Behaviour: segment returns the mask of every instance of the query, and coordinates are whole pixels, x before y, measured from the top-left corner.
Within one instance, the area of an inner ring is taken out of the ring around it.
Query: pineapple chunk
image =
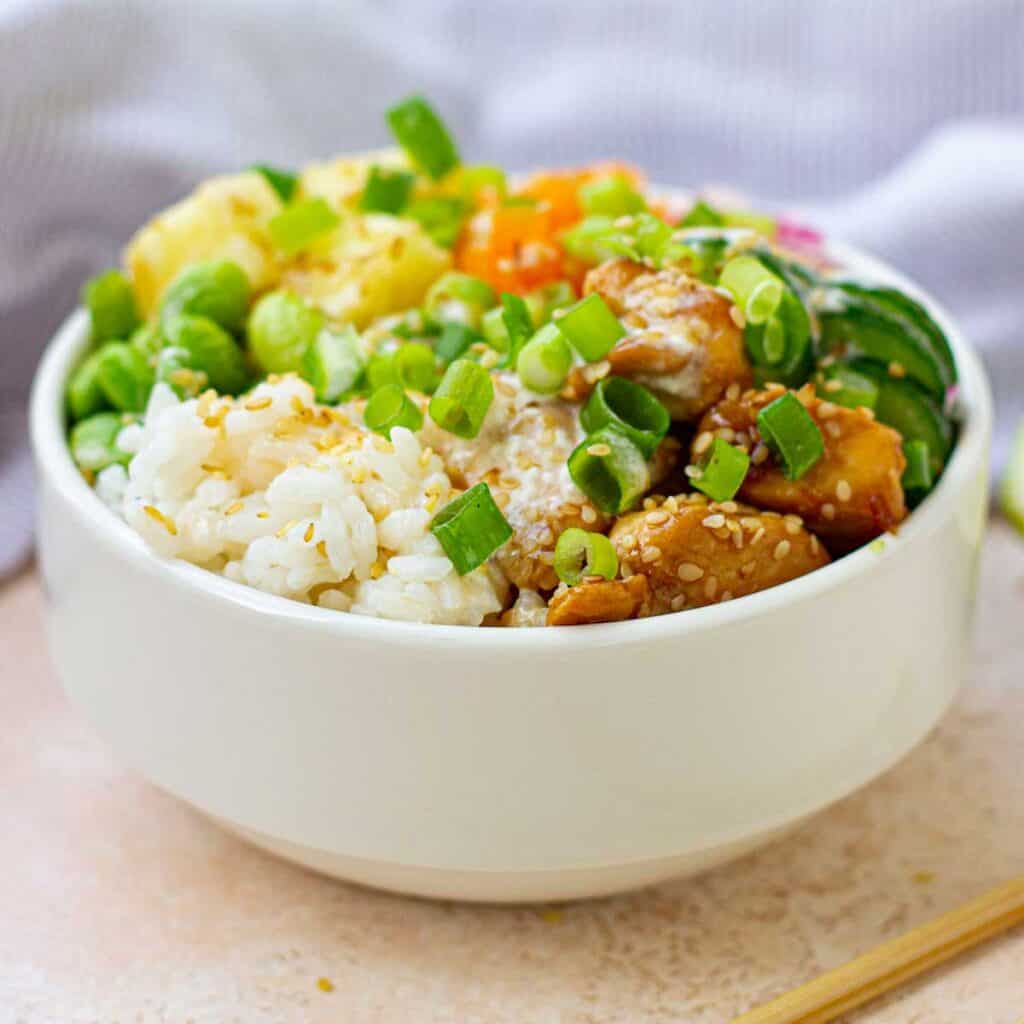
[[[276,284],[278,269],[273,248],[266,230],[268,221],[283,208],[280,199],[260,173],[249,171],[208,179],[187,197],[156,216],[137,232],[125,250],[124,261],[133,283],[137,301],[144,316],[155,314],[166,287],[186,265],[204,260],[227,259],[237,262],[246,273],[255,292]]]
[[[429,287],[451,264],[451,254],[433,242],[418,223],[382,214],[347,214],[330,241],[296,257],[282,269],[282,284],[320,308],[329,318],[350,322],[361,329],[377,317],[419,305]]]
[[[341,156],[329,161],[311,163],[302,169],[299,185],[300,197],[322,197],[334,208],[339,210],[354,205],[365,186],[371,166],[377,165],[390,170],[410,170],[408,161],[401,149],[390,148],[353,155]]]

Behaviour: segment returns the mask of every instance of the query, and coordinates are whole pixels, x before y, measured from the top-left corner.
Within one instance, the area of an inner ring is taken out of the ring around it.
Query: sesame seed
[[[906,376],[906,369],[899,361],[893,361],[889,363],[888,369],[889,375],[895,378],[902,378]]]
[[[610,446],[602,442],[588,446],[586,450],[587,453],[595,457],[603,457],[608,456],[611,452]]]
[[[648,525],[657,526],[667,522],[670,518],[669,513],[662,509],[658,509],[648,513],[645,517],[645,521]]]
[[[703,475],[701,470],[698,466],[692,465],[688,465],[684,468],[684,472],[687,477],[692,480],[698,479]]]
[[[736,514],[739,510],[738,506],[735,501],[727,500],[729,501],[722,502],[718,504],[718,508],[723,512],[730,514]]]
[[[240,501],[236,501],[227,507],[224,511],[224,516],[230,516],[234,515],[243,509],[243,503]]]
[[[740,577],[746,578],[750,577],[756,569],[756,562],[750,561],[741,566],[739,570]]]
[[[693,444],[693,450],[695,454],[701,454],[707,450],[713,442],[715,436],[709,431],[704,431],[698,435]]]
[[[712,513],[704,518],[702,521],[702,525],[710,529],[716,529],[725,525],[725,515],[718,513]]]
[[[745,516],[740,519],[740,525],[745,529],[755,531],[760,528],[762,524],[760,518],[749,516]]]
[[[826,401],[821,401],[818,406],[817,411],[819,418],[823,419],[827,419],[835,415],[837,411],[837,406],[830,402]]]
[[[870,421],[875,420],[875,411],[865,406],[860,406],[858,410],[863,418]]]
[[[678,594],[671,599],[670,606],[672,611],[680,611],[686,606],[686,594]]]
[[[722,427],[715,430],[715,435],[719,438],[725,441],[730,442],[734,440],[736,435],[734,430],[729,427]]]
[[[643,499],[642,507],[646,511],[655,510],[658,506],[658,501],[652,496],[648,496]]]
[[[734,382],[725,390],[725,398],[729,400],[734,401],[738,399],[740,395],[740,387],[738,383]]]
[[[792,536],[795,536],[799,534],[801,530],[801,524],[787,520],[785,524],[786,532]]]
[[[840,502],[848,502],[852,497],[852,489],[850,484],[844,478],[838,481],[836,488],[836,495]]]
[[[831,420],[824,425],[826,430],[832,438],[838,439],[841,435],[841,428],[838,422]]]
[[[790,553],[791,545],[788,540],[780,540],[773,551],[773,558],[776,560],[782,560]]]
[[[658,561],[662,555],[661,549],[655,545],[649,545],[644,547],[641,553],[641,558],[643,562],[649,564]]]
[[[766,532],[763,526],[757,530],[753,536],[750,541],[751,545],[756,545],[764,537]]]
[[[829,379],[824,384],[824,390],[827,392],[834,393],[840,391],[842,388],[842,384],[840,380],[836,379]]]
[[[724,603],[733,599],[733,593],[729,590],[725,590],[721,595],[719,599],[719,603]]]
[[[678,511],[678,503],[675,496],[670,496],[665,500],[664,508],[671,514],[676,514]]]
[[[595,510],[588,505],[584,505],[581,509],[580,514],[582,521],[587,524],[592,524],[596,521],[597,517]]]
[[[706,581],[704,587],[704,596],[710,600],[715,598],[718,588],[718,579],[714,576],[709,576]]]
[[[682,582],[694,582],[700,579],[704,576],[704,570],[699,566],[693,563],[685,562],[679,565],[677,569],[677,575]]]
[[[305,543],[309,543],[313,540],[314,534],[314,524],[310,522],[307,527],[303,539]]]
[[[156,507],[151,505],[147,505],[142,509],[146,515],[164,527],[171,536],[175,536],[179,533],[174,522]]]
[[[322,558],[328,558],[328,554],[325,541],[321,540],[316,543],[316,550]]]
[[[764,444],[759,442],[754,448],[751,454],[751,463],[755,465],[759,465],[765,461],[769,455],[769,450]]]
[[[826,503],[822,505],[821,510],[822,516],[827,520],[834,520],[836,514],[836,510],[834,505],[830,503]]]
[[[261,511],[256,513],[256,518],[263,520],[270,518],[270,513],[266,511]]]
[[[810,534],[810,545],[812,553],[817,554],[820,548],[820,544],[817,538],[814,534]]]

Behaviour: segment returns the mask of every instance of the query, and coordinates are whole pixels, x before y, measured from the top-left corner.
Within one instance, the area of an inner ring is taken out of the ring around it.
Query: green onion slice
[[[368,429],[389,437],[392,428],[400,426],[416,432],[423,424],[423,413],[401,388],[394,385],[386,385],[375,390],[367,401],[364,413],[364,422]]]
[[[575,586],[588,577],[602,577],[607,580],[614,579],[618,571],[618,560],[616,551],[610,540],[602,534],[573,527],[562,532],[556,544],[553,562],[554,571],[560,580],[570,586]]]
[[[297,174],[270,166],[266,164],[255,164],[248,169],[258,173],[263,177],[278,196],[284,204],[290,202],[298,186],[299,178]]]
[[[481,328],[484,340],[495,350],[503,353],[509,351],[509,333],[504,321],[505,311],[503,306],[497,306],[485,313],[481,320]]]
[[[723,227],[726,223],[725,217],[704,200],[698,200],[678,225],[685,228],[696,227]]]
[[[446,248],[453,246],[457,239],[468,211],[467,203],[459,197],[445,196],[435,196],[413,201],[404,210],[401,216],[414,220],[419,223],[436,244]]]
[[[508,338],[508,364],[513,370],[516,366],[520,350],[534,332],[533,322],[527,305],[524,299],[517,295],[505,292],[501,294],[502,318]]]
[[[649,467],[643,453],[630,438],[610,426],[591,433],[571,454],[568,461],[569,474],[578,487],[605,513],[615,515],[627,510],[640,498],[650,485]]]
[[[415,182],[415,176],[408,172],[383,168],[378,165],[372,165],[366,183],[360,197],[358,205],[360,210],[367,212],[378,212],[390,214],[399,214],[407,204]]]
[[[292,254],[302,250],[318,239],[334,230],[340,222],[340,217],[321,196],[295,202],[273,217],[268,224],[268,231],[275,246],[287,254]]]
[[[608,426],[613,427],[630,438],[647,458],[651,457],[670,427],[670,416],[663,404],[645,387],[625,378],[607,377],[597,383],[581,413],[580,423],[589,434]]]
[[[473,344],[484,340],[484,336],[465,323],[454,321],[448,321],[443,324],[441,334],[434,343],[434,351],[439,361],[446,366],[467,353]],[[501,313],[497,308],[491,311]]]
[[[464,575],[479,567],[499,548],[511,538],[513,531],[495,502],[487,484],[482,482],[472,487],[443,508],[431,522],[431,531],[438,540],[460,576]]]
[[[750,459],[748,453],[716,437],[698,465],[700,475],[691,479],[694,486],[714,501],[721,502],[731,500],[739,490],[749,469]]]
[[[582,299],[557,318],[558,329],[586,362],[595,362],[603,358],[627,332],[600,295],[595,292]]]
[[[462,438],[471,439],[477,435],[493,399],[494,391],[489,373],[480,364],[468,359],[457,359],[448,367],[429,405],[429,415],[438,426]]]
[[[462,194],[469,199],[473,199],[477,193],[484,189],[489,189],[494,191],[500,199],[505,199],[507,192],[507,179],[504,170],[497,165],[477,165],[463,166],[460,173],[459,183]]]
[[[643,198],[622,175],[612,175],[586,183],[579,188],[578,193],[581,205],[587,214],[596,214],[617,217],[637,213],[646,209],[646,202]]]
[[[488,283],[472,275],[455,271],[443,274],[428,290],[424,302],[424,309],[427,315],[439,321],[459,321],[475,327],[479,327],[484,312],[494,306],[497,301],[494,291]]]
[[[336,403],[356,386],[366,366],[366,360],[355,329],[350,324],[340,329],[324,328],[317,335],[304,355],[302,363],[302,375],[313,385],[318,401],[326,403]]]
[[[459,155],[451,135],[434,109],[420,96],[411,96],[388,110],[386,115],[388,123],[397,141],[415,165],[434,180],[438,180],[459,164]]]
[[[523,385],[530,390],[540,394],[553,394],[564,386],[573,363],[572,350],[554,322],[541,328],[520,350],[516,364],[518,375]]]
[[[750,256],[737,256],[724,265],[719,284],[730,292],[749,323],[763,324],[776,313],[783,297],[784,283],[755,258]],[[781,352],[778,358],[776,362],[781,359]]]
[[[909,500],[914,504],[923,498],[934,485],[935,481],[931,454],[927,443],[921,439],[904,442],[903,449],[906,461],[906,465],[902,478],[902,486]]]
[[[824,443],[820,429],[805,407],[790,391],[763,408],[758,415],[757,424],[763,440],[780,461],[783,474],[788,480],[796,480],[803,476],[824,454]]]

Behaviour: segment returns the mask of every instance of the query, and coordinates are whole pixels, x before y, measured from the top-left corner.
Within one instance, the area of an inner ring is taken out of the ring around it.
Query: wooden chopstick
[[[1024,875],[895,939],[885,943],[842,966],[826,973],[804,985],[736,1018],[731,1024],[824,1024],[892,990],[907,981],[970,948],[1024,922]]]

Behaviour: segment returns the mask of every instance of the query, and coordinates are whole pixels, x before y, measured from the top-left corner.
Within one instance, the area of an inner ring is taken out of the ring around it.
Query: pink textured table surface
[[[393,1022],[487,1024],[719,1022],[1024,870],[1024,545],[998,524],[987,545],[972,678],[952,713],[932,737],[893,772],[764,852],[697,879],[614,899],[556,908],[498,909],[418,902],[344,886],[296,869],[245,846],[126,771],[69,708],[54,679],[45,653],[38,582],[31,572],[0,591],[0,822],[0,1022],[243,1024]],[[853,1018],[860,1024],[1018,1024],[1024,1017],[1024,932],[1019,930]]]

